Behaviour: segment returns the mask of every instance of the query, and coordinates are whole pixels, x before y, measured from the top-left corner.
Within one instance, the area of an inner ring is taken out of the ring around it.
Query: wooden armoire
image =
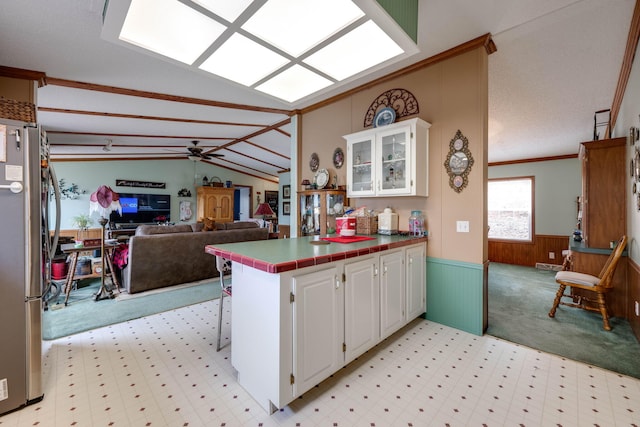
[[[618,138],[586,142],[582,143],[582,215],[583,249],[572,250],[572,270],[597,276],[607,260],[610,252],[610,243],[619,239],[626,231],[626,181],[629,171],[625,158],[627,138]],[[627,293],[627,259],[625,255],[620,260],[613,279],[613,290],[607,297],[608,313],[613,317],[629,318],[629,307]],[[573,289],[572,295],[577,296],[582,295],[581,290]]]
[[[626,231],[626,178],[629,169],[626,165],[625,157],[626,147],[626,137],[612,139],[592,141],[582,143],[583,150],[582,155],[582,229],[585,246],[591,248],[609,248],[611,241],[617,241]]]
[[[204,218],[210,218],[219,223],[229,222],[233,222],[234,204],[234,188],[228,188],[204,186],[197,188],[197,221],[203,221]]]

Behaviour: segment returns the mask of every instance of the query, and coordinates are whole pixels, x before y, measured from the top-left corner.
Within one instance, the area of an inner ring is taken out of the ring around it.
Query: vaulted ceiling
[[[630,0],[418,0],[418,52],[330,89],[291,104],[221,78],[192,71],[174,63],[108,42],[102,38],[104,0],[24,0],[3,3],[0,18],[0,66],[45,72],[47,83],[37,90],[37,119],[48,132],[54,160],[187,158],[193,140],[206,152],[225,155],[204,161],[272,181],[278,180],[278,173],[290,169],[290,114],[490,32],[498,50],[489,57],[489,162],[576,154],[579,143],[593,137],[593,118],[595,111],[612,107],[635,2]],[[372,0],[357,0],[382,14],[386,13]],[[286,15],[278,25],[286,28]]]

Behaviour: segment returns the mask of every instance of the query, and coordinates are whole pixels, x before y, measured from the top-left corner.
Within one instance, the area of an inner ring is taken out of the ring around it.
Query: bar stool
[[[221,333],[222,321],[223,305],[224,297],[232,297],[232,286],[230,280],[226,284],[224,276],[231,274],[231,261],[220,256],[216,256],[216,268],[219,273],[221,290],[219,302],[218,331],[217,329],[217,351],[220,351],[221,347],[220,343],[221,341]]]

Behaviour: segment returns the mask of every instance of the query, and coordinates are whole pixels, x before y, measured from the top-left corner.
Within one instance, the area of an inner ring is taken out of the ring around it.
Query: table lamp
[[[90,197],[90,207],[89,214],[96,212],[101,216],[98,221],[101,226],[101,286],[95,297],[95,301],[104,299],[113,298],[113,293],[112,289],[105,286],[105,250],[104,241],[105,227],[111,212],[118,211],[119,215],[122,215],[122,208],[119,199],[119,195],[106,185],[101,185]]]
[[[275,213],[267,202],[264,202],[259,204],[254,214],[254,216],[262,216],[262,219],[265,219],[266,217],[270,217],[275,215]]]
[[[259,204],[254,214],[254,217],[261,216],[266,225],[267,222],[266,219],[275,216],[275,213],[267,202],[264,202]],[[270,228],[270,223],[269,226]]]

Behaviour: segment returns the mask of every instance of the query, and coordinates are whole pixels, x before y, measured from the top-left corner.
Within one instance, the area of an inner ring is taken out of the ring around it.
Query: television
[[[124,228],[128,225],[135,226],[142,224],[147,224],[162,223],[170,221],[171,200],[171,196],[167,194],[119,193],[122,215],[115,211],[110,213],[110,222],[117,228]]]

